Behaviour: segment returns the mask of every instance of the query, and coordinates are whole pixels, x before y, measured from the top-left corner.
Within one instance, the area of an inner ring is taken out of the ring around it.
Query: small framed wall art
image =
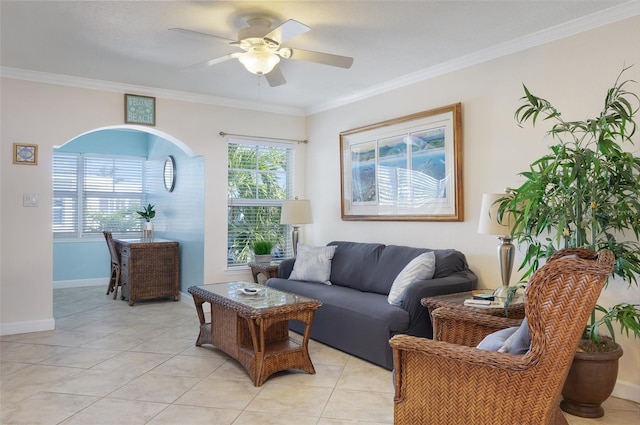
[[[140,124],[152,126],[155,126],[155,104],[156,100],[155,97],[144,96],[129,94],[125,94],[125,123],[134,124]]]
[[[28,165],[37,165],[38,144],[33,144],[13,143],[13,164]]]

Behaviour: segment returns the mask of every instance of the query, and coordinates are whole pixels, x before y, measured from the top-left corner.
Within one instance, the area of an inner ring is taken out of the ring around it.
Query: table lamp
[[[496,201],[507,196],[504,192],[496,194],[484,194],[482,202],[478,231],[479,234],[498,235],[501,242],[498,246],[497,250],[502,282],[502,287],[496,289],[494,295],[498,298],[505,298],[509,284],[515,255],[515,247],[510,236],[513,224],[513,217],[511,213],[505,213],[500,222],[498,219],[498,209],[499,205]]]
[[[281,224],[293,225],[292,237],[293,251],[293,255],[297,256],[297,249],[299,234],[299,225],[304,224],[312,223],[312,216],[310,202],[309,200],[299,200],[297,197],[293,200],[286,200],[282,202],[281,217]]]

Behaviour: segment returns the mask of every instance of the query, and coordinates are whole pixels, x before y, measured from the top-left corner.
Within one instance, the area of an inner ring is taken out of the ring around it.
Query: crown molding
[[[301,108],[264,104],[214,96],[171,90],[91,79],[15,68],[0,67],[0,77],[10,78],[45,83],[121,93],[133,93],[167,99],[206,104],[234,108],[298,116],[305,116],[304,112]]]
[[[538,46],[626,19],[640,15],[640,1],[633,0],[626,3],[559,25],[470,54],[387,82],[332,101],[306,108],[305,112],[307,116],[356,102],[400,88],[437,77],[475,65],[492,60]]]

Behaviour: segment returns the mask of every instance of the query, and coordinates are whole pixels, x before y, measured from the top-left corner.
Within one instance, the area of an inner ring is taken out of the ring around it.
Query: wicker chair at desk
[[[104,231],[103,234],[105,238],[108,248],[110,255],[110,277],[106,294],[107,295],[112,292],[114,292],[113,299],[117,299],[118,289],[121,285],[121,265],[120,256],[118,252],[111,232],[109,231]]]
[[[583,249],[570,249],[557,252],[532,278],[526,293],[525,308],[531,340],[530,349],[525,355],[518,355],[480,350],[472,346],[459,345],[461,341],[444,341],[398,335],[391,339],[394,355],[395,376],[394,425],[433,424],[451,425],[492,424],[514,425],[568,424],[559,407],[560,394],[585,324],[614,265],[614,255],[606,249],[597,253]],[[457,321],[461,328],[465,322],[474,322],[474,333],[486,325],[485,335],[496,329],[512,326],[519,321],[457,308],[449,319]],[[452,332],[453,337],[463,332]]]

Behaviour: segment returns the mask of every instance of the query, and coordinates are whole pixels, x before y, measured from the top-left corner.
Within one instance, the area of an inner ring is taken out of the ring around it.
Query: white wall
[[[621,22],[508,56],[308,117],[307,124],[310,143],[308,147],[307,195],[312,201],[315,224],[305,226],[307,238],[317,245],[334,240],[351,240],[434,248],[456,248],[465,253],[472,268],[479,276],[481,287],[494,288],[501,285],[496,253],[497,238],[476,233],[482,193],[500,192],[507,186],[517,187],[521,182],[517,174],[528,170],[528,165],[547,151],[543,136],[548,127],[542,123],[536,128],[519,128],[513,118],[523,92],[522,82],[533,92],[549,100],[562,112],[565,119],[581,119],[593,116],[600,111],[607,89],[612,85],[624,65],[636,64],[624,77],[640,82],[640,17]],[[451,104],[462,101],[463,117],[464,222],[358,222],[341,220],[339,137],[340,132],[413,113]],[[640,402],[640,341],[620,337],[625,353],[620,362],[619,385],[615,388],[618,395]],[[640,302],[640,293],[636,288],[627,292],[625,283],[613,282],[601,298],[601,303],[610,305],[614,301]],[[521,274],[516,272],[511,282],[516,282]],[[522,258],[519,253],[515,265],[520,264]],[[640,94],[640,88],[636,83],[635,92]]]
[[[123,123],[123,93],[117,93],[3,78],[0,81],[1,110],[0,183],[1,187],[0,222],[0,335],[53,328],[52,293],[52,149],[87,131]],[[218,135],[220,131],[262,136],[303,139],[305,135],[305,119],[299,116],[252,111],[157,98],[157,129],[183,142],[205,160],[205,219],[204,223],[205,265],[204,276],[205,282],[227,281],[238,277],[226,273],[226,235],[227,231],[226,192],[227,165],[226,160],[226,140]],[[12,146],[14,142],[38,144],[38,166],[12,165]],[[23,193],[39,195],[39,206],[26,208],[22,206]],[[304,187],[304,168],[300,167],[296,177],[297,186]],[[304,166],[304,145],[299,145],[296,155]],[[239,278],[251,279],[250,273],[246,271]]]

